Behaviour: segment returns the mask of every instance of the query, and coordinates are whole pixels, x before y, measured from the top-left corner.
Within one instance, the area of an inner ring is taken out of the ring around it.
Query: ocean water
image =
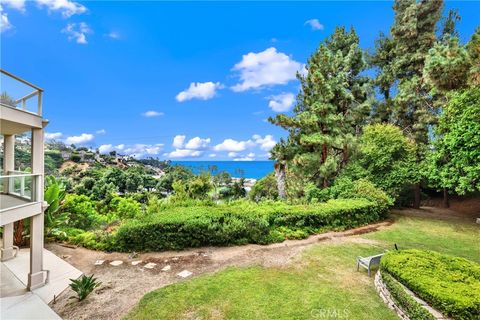
[[[203,171],[210,171],[208,167],[216,166],[217,170],[214,174],[222,171],[226,171],[233,177],[242,177],[246,178],[259,179],[263,177],[274,170],[274,161],[172,161],[172,164],[177,164],[185,166],[191,168],[193,172],[197,174]]]

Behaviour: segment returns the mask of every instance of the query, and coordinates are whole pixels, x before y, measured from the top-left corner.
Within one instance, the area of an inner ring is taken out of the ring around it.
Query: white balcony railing
[[[25,94],[18,98],[11,98],[5,99],[2,97],[0,104],[3,106],[19,109],[28,112],[36,114],[40,116],[42,115],[42,101],[43,89],[40,88],[0,68],[0,73],[6,76],[11,80],[13,79],[16,84],[24,86],[34,90],[29,93]],[[4,82],[1,86],[5,87],[6,81],[1,81]],[[14,85],[12,87],[16,89],[17,85]],[[8,94],[8,89],[2,89],[7,91]],[[32,107],[30,102],[32,102]]]
[[[0,208],[0,212],[22,206],[29,203],[33,203],[38,201],[41,183],[40,183],[43,176],[42,174],[34,174],[17,171],[10,171],[5,175],[0,176],[0,193],[1,199]]]

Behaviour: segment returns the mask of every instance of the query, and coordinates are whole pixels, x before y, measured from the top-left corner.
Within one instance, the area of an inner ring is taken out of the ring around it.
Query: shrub
[[[95,209],[95,203],[89,197],[84,195],[69,194],[66,195],[64,203],[62,207],[62,212],[65,212],[69,214],[69,226],[76,228],[84,229],[88,229],[92,227],[95,222],[97,213]]]
[[[360,140],[359,153],[356,159],[350,162],[342,173],[342,176],[347,177],[354,181],[361,178],[366,178],[371,181],[374,185],[382,189],[391,197],[395,199],[407,188],[420,179],[420,175],[416,161],[416,145],[404,136],[401,129],[393,125],[387,124],[377,124],[364,127],[364,132]]]
[[[276,200],[278,197],[278,193],[277,182],[275,177],[273,173],[271,173],[266,176],[258,180],[253,186],[249,194],[250,199],[254,201],[259,201],[262,199],[269,199]]]
[[[436,318],[412,297],[406,293],[402,285],[397,282],[392,276],[384,272],[382,275],[383,282],[388,289],[390,293],[395,301],[408,316],[412,320],[435,320]]]
[[[305,197],[308,202],[322,202],[326,201],[331,198],[330,190],[329,188],[325,188],[321,189],[312,183],[310,183],[306,185],[305,190]]]
[[[78,279],[69,279],[73,282],[71,283],[70,284],[70,288],[77,293],[79,301],[81,301],[85,299],[94,289],[100,285],[101,285],[101,282],[98,282],[96,278],[95,279],[93,273],[90,277],[83,275]]]
[[[393,204],[393,200],[382,190],[376,187],[373,183],[366,179],[360,179],[354,182],[347,178],[343,178],[337,180],[332,188],[330,188],[330,193],[334,198],[347,199],[352,199],[361,198],[369,200],[377,203],[380,207],[382,212],[387,213],[388,211],[387,209]]]
[[[119,228],[116,234],[116,250],[127,251],[152,251],[178,249],[208,245],[224,245],[254,243],[266,243],[283,240],[287,237],[301,238],[318,231],[328,229],[342,229],[355,227],[373,222],[383,216],[386,209],[371,201],[364,199],[350,199],[348,200],[332,200],[326,203],[311,205],[291,205],[280,202],[263,203],[257,204],[252,202],[240,201],[215,206],[175,207],[168,208],[164,211],[149,215],[141,220],[128,221]]]
[[[480,319],[480,265],[465,259],[429,251],[410,249],[411,250],[393,251],[388,253],[381,259],[381,270],[388,273],[434,307],[446,315],[458,319]]]
[[[133,199],[120,197],[118,196],[113,197],[108,206],[112,213],[116,215],[119,219],[128,219],[138,217],[140,216],[142,212],[140,203],[139,203]]]

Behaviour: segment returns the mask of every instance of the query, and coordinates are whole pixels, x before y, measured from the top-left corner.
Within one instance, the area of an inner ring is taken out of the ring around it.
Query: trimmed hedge
[[[292,234],[309,234],[327,229],[344,229],[351,228],[377,221],[385,215],[385,209],[374,202],[364,199],[349,199],[347,200],[332,200],[326,203],[311,205],[290,205],[279,202],[262,203],[258,204],[251,202],[238,202],[205,207],[175,207],[140,220],[131,220],[122,225],[116,233],[115,250],[126,251],[156,251],[213,245],[233,245],[251,243],[263,244],[282,241],[286,238],[282,230],[288,229],[293,230]]]
[[[381,262],[381,270],[388,273],[434,307],[446,315],[458,319],[480,319],[480,264],[461,258],[430,251],[411,249],[410,250],[394,251],[388,253],[383,256]]]
[[[382,280],[385,285],[395,301],[408,316],[412,320],[435,320],[436,318],[419,303],[408,294],[407,294],[402,286],[391,275],[386,272],[382,272]]]

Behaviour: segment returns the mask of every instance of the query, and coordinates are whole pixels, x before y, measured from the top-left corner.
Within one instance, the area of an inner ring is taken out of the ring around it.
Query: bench
[[[359,271],[359,267],[361,266],[366,269],[368,270],[368,276],[372,275],[371,274],[371,268],[376,265],[379,265],[381,258],[384,254],[380,254],[376,255],[367,257],[360,257],[362,256],[357,257],[357,271]]]

